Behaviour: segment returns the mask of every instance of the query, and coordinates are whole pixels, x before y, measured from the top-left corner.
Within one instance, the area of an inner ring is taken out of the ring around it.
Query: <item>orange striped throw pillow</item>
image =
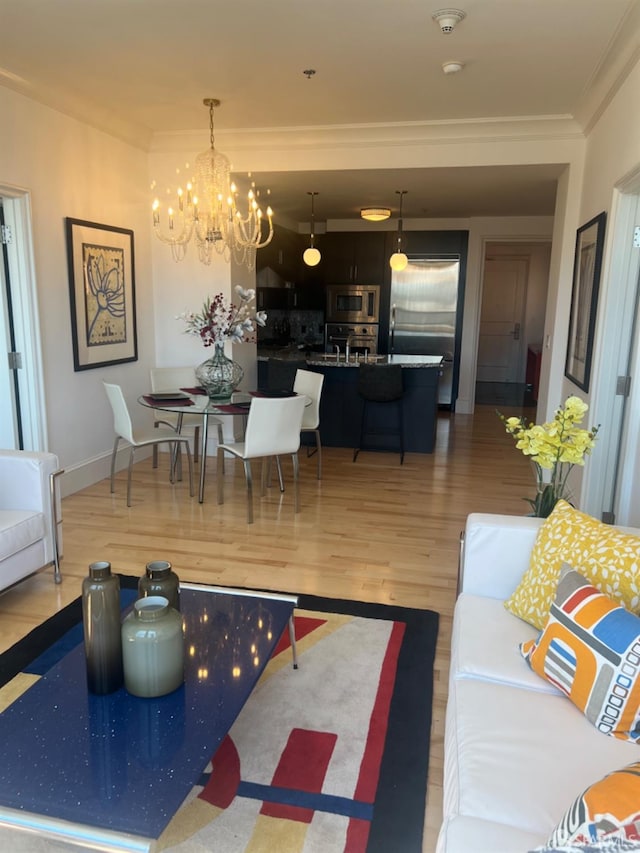
[[[640,743],[640,619],[599,591],[578,572],[565,565],[562,570],[554,602],[551,607],[546,626],[538,638],[521,644],[521,652],[535,672],[565,693],[599,731],[621,739]]]

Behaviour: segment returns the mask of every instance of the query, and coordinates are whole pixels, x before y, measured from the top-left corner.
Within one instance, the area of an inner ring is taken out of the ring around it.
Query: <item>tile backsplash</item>
[[[290,310],[272,309],[267,311],[267,318],[266,327],[258,327],[258,343],[262,340],[283,339],[287,338],[293,342],[298,343],[321,344],[324,340],[324,316],[322,310],[302,310],[294,309]],[[289,329],[289,335],[286,334],[287,324]]]

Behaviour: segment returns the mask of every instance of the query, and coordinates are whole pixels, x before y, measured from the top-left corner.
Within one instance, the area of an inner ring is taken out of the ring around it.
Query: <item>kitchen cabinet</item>
[[[320,428],[322,444],[327,447],[355,448],[357,444],[363,404],[357,389],[358,366],[324,364],[320,365],[313,355],[307,357],[306,369],[321,373],[325,376],[320,405]],[[435,446],[438,418],[438,390],[440,368],[432,366],[403,367],[403,416],[405,453],[433,453]],[[372,412],[370,424],[376,431],[396,424],[395,407],[377,406]],[[258,387],[268,388],[268,359],[258,358]],[[395,436],[389,439],[389,450],[396,452],[397,445]],[[306,437],[312,444],[314,437]]]
[[[327,284],[380,284],[384,275],[386,251],[385,246],[385,232],[331,232],[324,235],[320,246],[322,254],[321,267]]]
[[[274,235],[269,245],[256,251],[256,266],[257,280],[260,280],[260,272],[268,270],[275,278],[279,278],[283,282],[293,282],[299,280],[302,274],[302,253],[305,247],[302,235],[280,226],[274,226]]]
[[[293,289],[289,291],[289,308],[295,310],[320,310],[324,312],[325,306],[325,291],[324,287],[321,283],[314,281],[308,281],[296,285]]]
[[[325,305],[325,292],[323,286],[313,283],[304,283],[290,287],[256,287],[256,303],[258,310],[319,310],[324,311]]]
[[[283,287],[256,287],[256,305],[258,310],[264,311],[280,309],[285,311],[288,307],[288,298],[289,290]]]

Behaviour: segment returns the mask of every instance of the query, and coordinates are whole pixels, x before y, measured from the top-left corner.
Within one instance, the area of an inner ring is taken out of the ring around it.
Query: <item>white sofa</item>
[[[449,691],[446,717],[443,818],[436,853],[523,853],[546,843],[555,826],[577,796],[603,776],[640,758],[639,746],[599,733],[567,697],[532,671],[519,652],[519,643],[537,636],[537,630],[506,611],[503,604],[517,586],[528,566],[530,554],[541,519],[481,514],[469,515],[462,540],[460,590],[454,613]],[[621,528],[638,535],[640,531]]]
[[[59,468],[58,458],[54,453],[0,450],[0,590],[5,589],[27,576],[52,563],[54,567],[54,578],[56,583],[61,582],[60,561],[62,542],[60,500],[57,479],[62,472]]]

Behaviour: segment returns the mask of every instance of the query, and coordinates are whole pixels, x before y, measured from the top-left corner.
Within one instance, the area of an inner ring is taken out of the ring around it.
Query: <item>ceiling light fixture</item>
[[[391,210],[388,208],[374,207],[362,208],[360,214],[362,219],[376,222],[383,221],[389,218],[391,214]]]
[[[319,250],[314,247],[314,221],[314,197],[318,195],[318,192],[307,192],[307,194],[311,196],[311,209],[310,232],[310,247],[305,250],[303,254],[303,260],[306,265],[312,267],[317,266],[321,259],[321,254]]]
[[[238,189],[231,179],[231,167],[229,159],[214,148],[214,108],[220,106],[220,100],[207,98],[202,101],[209,108],[210,148],[197,156],[195,174],[183,187],[177,187],[175,206],[167,208],[168,234],[160,231],[160,202],[157,197],[152,204],[154,231],[159,240],[170,246],[174,260],[179,261],[185,257],[189,242],[194,238],[200,261],[210,265],[214,252],[238,264],[244,264],[252,271],[255,267],[255,252],[269,243],[273,237],[272,210],[270,206],[265,210],[268,226],[265,233],[263,214],[257,200],[259,194],[253,181],[247,195],[247,206],[244,215],[237,207]]]
[[[465,64],[461,61],[455,60],[451,60],[443,63],[442,68],[445,74],[449,74],[456,73],[462,70]]]
[[[461,10],[450,8],[438,10],[431,17],[437,22],[441,30],[445,35],[451,33],[456,25],[466,17],[466,13]]]
[[[408,264],[408,256],[403,252],[402,215],[403,196],[408,191],[396,191],[396,194],[400,195],[399,215],[398,224],[398,228],[396,240],[396,252],[390,256],[390,266],[393,271],[401,271],[405,269]]]

